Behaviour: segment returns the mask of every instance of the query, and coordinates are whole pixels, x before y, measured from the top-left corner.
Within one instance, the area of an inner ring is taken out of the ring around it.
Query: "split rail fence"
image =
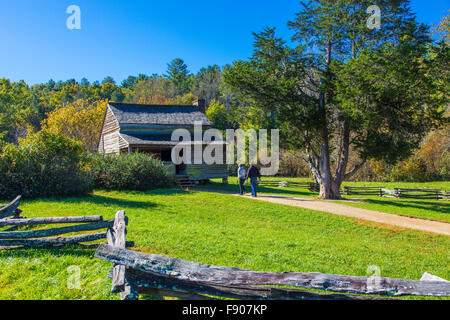
[[[165,256],[132,251],[125,248],[126,223],[125,211],[118,211],[113,227],[108,230],[108,243],[102,243],[96,250],[95,257],[110,262],[114,265],[107,276],[112,278],[112,293],[120,293],[122,300],[138,300],[140,294],[145,294],[191,300],[205,300],[221,298],[231,298],[243,300],[368,300],[386,299],[393,296],[411,295],[428,296],[450,296],[450,282],[442,281],[422,281],[386,278],[381,277],[375,278],[313,273],[288,272],[282,273],[260,272],[227,267],[212,266]],[[333,293],[320,293],[303,290],[305,289],[319,289]],[[354,294],[383,295],[387,297],[359,296]],[[303,289],[290,289],[275,287],[270,286],[289,286]]]
[[[12,218],[10,219],[15,219],[19,218],[22,211],[18,208],[20,204],[21,196],[17,196],[15,199],[8,204],[3,206],[0,206],[0,219],[4,219],[10,217]]]
[[[114,220],[110,220],[104,221],[102,216],[59,217],[50,217],[30,218],[20,217],[21,210],[19,208],[21,197],[19,196],[10,203],[0,208],[0,229],[7,228],[0,231],[0,248],[4,249],[22,247],[57,247],[72,244],[76,244],[94,241],[107,238],[108,229],[114,226]],[[26,226],[31,228],[42,225],[59,224],[78,224],[61,227],[20,231],[16,231],[20,227]],[[92,233],[85,233],[89,231],[99,230],[106,229],[105,231]],[[82,233],[69,236],[60,236],[70,233]]]
[[[388,297],[405,295],[424,296],[450,296],[450,281],[431,281],[349,276],[317,273],[286,272],[282,273],[262,272],[226,267],[212,266],[160,255],[135,252],[125,248],[134,244],[125,240],[128,221],[124,211],[117,211],[114,220],[103,221],[102,216],[72,217],[50,217],[26,219],[20,216],[20,196],[7,205],[0,207],[0,227],[10,227],[31,226],[47,224],[83,223],[79,225],[47,229],[20,231],[0,231],[0,246],[7,248],[21,246],[29,247],[52,246],[59,246],[96,240],[106,238],[108,243],[101,243],[95,253],[95,257],[113,263],[109,275],[112,279],[112,292],[120,294],[122,300],[134,300],[139,298],[139,294],[146,294],[197,300],[223,298],[230,298],[246,300],[364,300],[381,299],[373,296],[359,296],[354,294],[379,295]],[[48,237],[69,233],[96,230],[106,228],[105,232],[53,238]],[[312,292],[305,289],[319,289],[328,293]],[[287,286],[303,289],[286,289],[272,286]]]
[[[416,199],[442,200],[450,200],[450,192],[443,192],[442,190],[434,189],[403,189],[397,188],[393,190],[383,189],[385,188],[380,188],[380,196],[383,197],[397,198]]]
[[[273,187],[286,188],[291,187],[306,188],[311,191],[315,192],[319,192],[320,190],[320,185],[314,182],[302,182],[282,181],[262,181],[258,182],[258,185],[264,187]]]
[[[344,186],[341,192],[345,195],[377,195],[381,197],[401,198],[410,199],[448,200],[450,200],[450,192],[443,191],[438,189],[408,189],[396,188],[393,190],[386,189],[382,187],[358,187]],[[282,188],[295,187],[308,189],[309,191],[316,192],[320,192],[320,185],[314,182],[302,182],[280,181],[262,181],[257,184],[263,187],[277,187]]]

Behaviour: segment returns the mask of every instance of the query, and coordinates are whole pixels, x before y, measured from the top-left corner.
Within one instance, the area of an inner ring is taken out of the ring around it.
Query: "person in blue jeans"
[[[257,197],[257,193],[256,189],[258,178],[260,182],[261,180],[261,176],[258,168],[253,164],[251,164],[247,173],[246,179],[250,179],[252,191],[252,197]]]
[[[246,180],[246,172],[245,168],[243,164],[240,164],[238,170],[238,175],[240,190],[240,195],[244,195],[245,193],[245,189],[244,185]]]

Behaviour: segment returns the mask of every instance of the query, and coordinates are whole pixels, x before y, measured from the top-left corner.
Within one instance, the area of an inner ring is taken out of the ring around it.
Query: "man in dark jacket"
[[[253,164],[251,164],[247,173],[246,179],[250,179],[252,191],[252,197],[257,197],[257,193],[256,188],[257,184],[257,180],[261,181],[261,176],[258,168]]]

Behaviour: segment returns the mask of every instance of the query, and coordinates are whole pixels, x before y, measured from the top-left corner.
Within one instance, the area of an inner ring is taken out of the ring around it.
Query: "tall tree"
[[[138,78],[130,75],[128,78],[122,81],[121,85],[123,88],[132,89],[133,89],[135,85],[138,81]]]
[[[437,25],[432,32],[436,35],[442,40],[446,42],[447,44],[450,43],[450,9],[447,14],[441,18],[440,22]]]
[[[188,71],[187,66],[182,59],[177,58],[172,61],[168,64],[167,74],[165,76],[174,84],[175,90],[174,96],[179,95],[183,95],[189,92],[191,87],[191,79],[189,69]]]
[[[93,153],[97,151],[97,146],[103,119],[108,102],[105,100],[93,102],[81,99],[73,103],[65,105],[49,113],[48,118],[43,121],[42,125],[43,129],[49,132],[60,134],[72,139],[77,140],[82,142],[88,152]]]
[[[448,101],[446,94],[436,94],[439,89],[430,78],[427,72],[433,60],[426,57],[427,47],[430,43],[427,27],[417,23],[406,0],[390,0],[378,1],[382,15],[380,29],[367,24],[368,19],[373,19],[367,12],[373,1],[357,0],[312,0],[307,3],[302,2],[303,8],[289,24],[295,34],[292,40],[298,43],[297,47],[291,48],[281,39],[275,36],[275,29],[267,28],[262,32],[255,35],[255,51],[250,61],[238,61],[224,73],[226,83],[255,101],[266,110],[276,111],[281,123],[282,133],[291,146],[307,149],[309,167],[320,186],[320,199],[340,199],[340,188],[343,181],[352,177],[368,159],[384,159],[390,162],[395,162],[408,156],[413,148],[417,147],[426,132],[443,118],[442,108]],[[351,148],[359,154],[360,161],[352,168],[347,168]]]
[[[32,109],[33,101],[33,97],[28,86],[22,81],[15,83],[3,78],[4,79],[0,79],[0,140],[3,136],[4,141],[17,143],[18,138],[24,138],[27,133],[27,124],[30,124],[30,119],[36,111]]]
[[[219,66],[213,65],[206,68],[202,68],[199,72],[195,77],[195,82],[193,88],[193,93],[199,97],[206,100],[208,106],[212,100],[219,100],[221,96],[221,87],[223,83],[223,79],[221,70]]]
[[[156,75],[152,75],[151,77],[139,80],[136,84],[133,91],[132,97],[130,102],[137,103],[150,103],[156,99],[153,98],[157,96],[172,97],[177,96],[173,93],[175,92],[174,84],[168,79],[164,77]]]
[[[115,84],[115,80],[110,76],[107,76],[102,82],[102,84]]]

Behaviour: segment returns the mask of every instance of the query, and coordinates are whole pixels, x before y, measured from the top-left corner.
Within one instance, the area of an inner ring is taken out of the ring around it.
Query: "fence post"
[[[139,296],[137,288],[134,284],[129,282],[127,279],[127,268],[123,265],[114,265],[111,270],[112,278],[112,284],[111,293],[120,293],[121,300],[138,300]],[[126,231],[127,220],[125,216],[125,210],[117,211],[115,218],[113,227],[108,229],[107,236],[108,244],[112,246],[125,249],[126,245],[125,237]]]

